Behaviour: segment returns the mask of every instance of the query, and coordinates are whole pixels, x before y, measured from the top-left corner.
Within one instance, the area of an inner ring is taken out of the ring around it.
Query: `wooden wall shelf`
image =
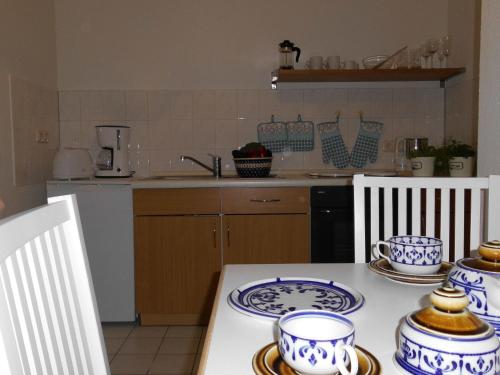
[[[273,71],[273,84],[288,82],[378,82],[401,81],[440,81],[443,88],[445,81],[454,76],[464,73],[467,70],[463,67],[457,68],[418,69],[371,69],[349,70],[279,70]]]

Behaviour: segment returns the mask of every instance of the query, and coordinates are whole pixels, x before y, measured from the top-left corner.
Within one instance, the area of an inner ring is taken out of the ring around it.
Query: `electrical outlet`
[[[393,140],[388,140],[384,142],[383,141],[382,150],[384,152],[393,152],[395,148],[395,141]]]
[[[37,130],[36,133],[36,143],[47,144],[49,140],[49,138],[48,140],[49,135],[47,130]]]

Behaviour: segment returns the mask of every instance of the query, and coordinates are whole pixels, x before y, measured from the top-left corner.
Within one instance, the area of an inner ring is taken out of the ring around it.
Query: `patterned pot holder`
[[[309,121],[303,121],[301,116],[299,113],[297,121],[291,121],[286,123],[287,129],[288,141],[288,145],[291,151],[298,152],[311,151],[314,147],[314,126],[313,122]]]
[[[282,152],[287,149],[288,145],[287,124],[284,122],[278,122],[274,120],[274,115],[271,116],[271,121],[267,123],[262,123],[258,124],[257,129],[258,137],[258,141],[268,149],[272,151],[273,153]]]

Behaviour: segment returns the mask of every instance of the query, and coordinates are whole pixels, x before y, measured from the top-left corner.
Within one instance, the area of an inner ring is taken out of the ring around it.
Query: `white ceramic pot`
[[[475,158],[473,157],[463,158],[465,157],[452,157],[449,162],[449,169],[450,177],[472,177],[473,175],[474,166]]]
[[[468,297],[470,302],[468,309],[484,320],[490,323],[495,329],[500,339],[500,240],[483,243],[478,250],[482,258],[467,258],[458,260],[448,276],[448,281],[453,287],[464,291]]]
[[[418,177],[432,177],[434,174],[434,167],[435,157],[416,157],[411,159],[411,164],[412,172],[413,176]]]
[[[408,314],[403,320],[399,329],[398,348],[394,357],[394,362],[399,371],[404,374],[426,375],[437,374],[458,375],[469,374],[496,375],[500,373],[500,343],[492,327],[465,309],[468,303],[468,299],[462,291],[446,287],[435,290],[430,297],[433,306],[428,307],[416,312]]]

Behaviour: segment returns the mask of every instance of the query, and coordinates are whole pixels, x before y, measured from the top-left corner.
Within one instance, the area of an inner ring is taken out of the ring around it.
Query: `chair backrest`
[[[355,263],[370,261],[372,256],[372,247],[375,242],[396,235],[410,234],[437,237],[443,239],[443,260],[450,261],[463,258],[466,253],[465,249],[476,249],[482,240],[482,230],[486,216],[485,204],[489,187],[489,178],[446,178],[384,177],[369,177],[362,175],[355,175],[353,179],[354,191],[355,235]]]
[[[110,373],[88,264],[75,195],[49,198],[49,204],[0,221],[0,374],[31,374],[35,375],[76,374],[100,375]]]

